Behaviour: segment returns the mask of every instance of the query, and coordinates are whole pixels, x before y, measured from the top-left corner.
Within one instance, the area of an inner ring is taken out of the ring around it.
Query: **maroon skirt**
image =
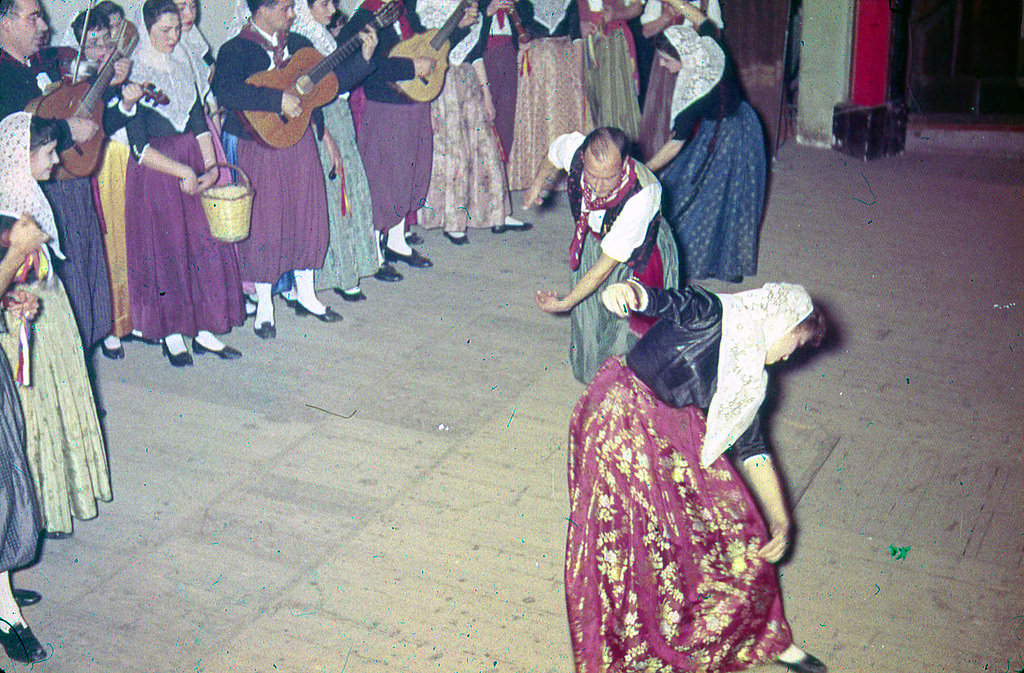
[[[663,403],[617,358],[608,358],[576,406],[570,428],[569,451],[570,516],[566,543],[565,580],[569,625],[578,673],[645,670],[686,671],[739,671],[776,658],[793,640],[782,611],[775,566],[756,555],[770,537],[751,495],[725,456],[705,469],[699,460],[705,429],[705,417],[696,407],[674,408]]]
[[[639,142],[641,154],[645,161],[650,159],[672,136],[670,113],[671,101],[677,76],[662,65],[656,51],[651,67],[644,107],[641,120]]]
[[[503,161],[507,162],[510,155],[514,136],[515,113],[517,98],[518,76],[517,53],[511,37],[507,36],[489,36],[487,46],[483,59],[488,79],[489,89],[495,110],[495,127],[500,141]]]
[[[238,139],[238,165],[247,173],[255,189],[250,236],[237,244],[242,280],[274,284],[283,273],[299,269],[320,269],[323,264],[329,240],[327,201],[323,173],[312,131],[308,129],[296,145],[283,149],[268,148],[255,141]]]
[[[416,211],[425,203],[431,175],[433,149],[430,105],[425,103],[393,104],[366,99],[357,132],[357,145],[362,158],[370,189],[375,229],[379,231],[390,229],[408,214]]]
[[[130,159],[126,176],[126,245],[132,326],[149,339],[159,339],[174,333],[194,336],[201,330],[224,334],[244,321],[244,312],[238,264],[234,246],[213,239],[198,195],[190,196],[181,191],[178,178],[146,167]],[[151,139],[151,148],[202,173],[204,164],[197,141],[190,133]]]

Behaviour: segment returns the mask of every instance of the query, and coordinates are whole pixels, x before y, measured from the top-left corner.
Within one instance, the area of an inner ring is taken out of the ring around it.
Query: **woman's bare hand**
[[[623,282],[610,285],[602,292],[601,297],[602,302],[608,311],[620,318],[626,318],[631,311],[639,310],[642,304],[642,299],[638,296],[637,289],[632,284]]]
[[[23,289],[17,289],[12,291],[7,295],[8,299],[6,306],[11,315],[17,319],[27,321],[33,320],[38,314],[40,303],[37,296]]]
[[[777,563],[785,554],[789,546],[790,521],[787,519],[781,521],[775,520],[769,522],[769,528],[772,538],[758,551],[758,555],[762,558],[772,563]]]

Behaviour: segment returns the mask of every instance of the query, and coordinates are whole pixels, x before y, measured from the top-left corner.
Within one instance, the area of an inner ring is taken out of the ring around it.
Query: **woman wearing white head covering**
[[[764,208],[767,171],[763,129],[756,113],[743,97],[735,65],[717,39],[716,25],[694,5],[683,4],[680,8],[688,23],[668,27],[664,34],[680,56],[675,65],[679,70],[672,93],[671,112],[674,136],[649,159],[648,166],[659,174],[664,190],[663,213],[680,241],[685,275],[693,279],[712,277],[734,282],[756,273],[759,230]]]
[[[322,268],[314,272],[315,288],[320,289],[332,288],[346,301],[360,301],[366,297],[359,288],[360,279],[375,274],[381,266],[378,239],[373,223],[372,203],[366,175],[357,146],[352,116],[348,103],[348,92],[342,92],[338,98],[321,108],[326,129],[318,145],[328,195],[329,244]],[[296,19],[291,29],[308,38],[319,52],[326,56],[333,52],[338,46],[334,35],[327,29],[337,9],[333,0],[295,0]],[[376,44],[376,32],[363,32],[369,41],[365,47],[371,56]]]
[[[791,518],[756,415],[765,394],[765,366],[787,359],[799,346],[821,344],[825,322],[806,291],[798,285],[774,284],[733,295],[716,295],[696,286],[663,291],[632,281],[609,286],[601,296],[606,309],[623,319],[632,311],[660,319],[623,359],[609,357],[576,406],[570,426],[569,463],[570,507],[565,569],[568,613],[577,672],[613,670],[732,671],[775,660],[801,673],[825,673],[825,665],[796,647],[781,607],[774,564],[787,552]],[[729,449],[736,465],[722,454]]]
[[[39,297],[43,307],[34,324],[35,337],[31,350],[31,386],[19,386],[26,427],[26,455],[42,516],[43,528],[53,536],[70,534],[73,529],[72,517],[89,520],[97,515],[97,501],[110,501],[112,497],[104,443],[83,355],[83,349],[63,285],[43,263],[36,274],[41,277],[28,288]],[[60,248],[53,213],[36,180],[48,178],[56,160],[55,154],[30,149],[33,121],[28,113],[14,113],[0,122],[0,215],[13,219],[29,214],[50,237],[49,248],[58,256]],[[13,333],[0,334],[0,344],[15,368],[19,359],[19,336]]]
[[[183,337],[192,336],[192,352],[217,354],[221,359],[237,359],[241,353],[223,344],[213,333],[222,334],[243,322],[243,309],[239,271],[233,246],[213,239],[197,193],[217,182],[216,158],[200,94],[201,85],[184,49],[179,47],[180,18],[174,0],[148,0],[141,8],[140,41],[135,55],[134,78],[154,85],[166,95],[167,102],[140,100],[124,120],[133,160],[129,162],[126,179],[126,241],[132,326],[147,340],[162,340],[164,353],[174,367],[193,364]],[[109,107],[106,122],[125,117],[122,109]]]
[[[660,0],[649,0],[645,3],[643,13],[640,18],[645,38],[656,42],[654,57],[651,63],[640,127],[639,143],[642,157],[648,159],[671,138],[672,115],[670,114],[673,91],[678,77],[678,69],[674,62],[678,60],[674,47],[662,34],[670,25],[692,25],[671,3]],[[684,0],[695,6],[700,6],[720,32],[724,27],[718,0]]]
[[[465,60],[479,39],[480,23],[475,21],[468,29],[468,34],[452,48],[449,54],[449,68],[441,94],[431,102],[431,117],[433,133],[432,171],[426,199],[416,221],[425,229],[441,228],[445,236],[457,246],[468,242],[466,228],[503,227],[507,216],[511,215],[511,204],[497,137],[485,106],[484,90],[478,68]],[[440,28],[457,5],[457,0],[422,0],[416,4],[416,12],[427,29]]]

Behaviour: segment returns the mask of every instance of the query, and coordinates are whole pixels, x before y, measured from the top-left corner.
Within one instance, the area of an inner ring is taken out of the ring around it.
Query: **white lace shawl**
[[[291,29],[292,31],[302,35],[311,41],[314,47],[324,56],[330,55],[337,48],[337,41],[327,28],[314,19],[309,8],[308,0],[295,0],[295,7],[296,19]]]
[[[38,183],[32,174],[30,160],[30,134],[31,114],[17,111],[0,121],[0,213],[17,219],[27,212],[35,219],[42,231],[49,235],[51,240],[48,244],[58,258],[65,259],[60,249],[58,233],[51,207]]]
[[[812,299],[802,286],[782,283],[768,283],[761,288],[733,294],[718,294],[723,306],[722,333],[717,374],[717,386],[709,407],[706,432],[702,449],[702,464],[708,467],[730,447],[751,424],[764,399],[767,382],[765,363],[767,349],[813,311]]]
[[[425,0],[416,4],[416,11],[423,25],[427,29],[440,28],[450,16],[458,4],[458,0]],[[477,44],[480,34],[480,20],[470,26],[468,35],[449,51],[449,64],[458,65],[463,63],[471,50]]]
[[[670,109],[670,120],[674,120],[678,114],[710,91],[722,78],[725,67],[725,54],[715,40],[709,36],[700,36],[689,22],[683,24],[670,26],[663,33],[678,53],[682,67],[676,78]]]
[[[133,56],[132,79],[138,82],[149,82],[168,96],[169,103],[156,106],[147,102],[145,98],[139,101],[140,105],[149,106],[169,121],[176,131],[184,132],[198,95],[198,90],[208,87],[208,83],[197,82],[197,74],[191,63],[187,48],[180,41],[169,55],[156,50],[146,29],[140,7],[137,18],[139,34],[139,42]]]

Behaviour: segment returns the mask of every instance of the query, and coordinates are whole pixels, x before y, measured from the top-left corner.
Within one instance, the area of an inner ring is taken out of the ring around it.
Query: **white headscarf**
[[[149,82],[166,94],[171,102],[154,107],[142,99],[139,104],[151,107],[168,120],[178,132],[183,132],[198,96],[197,86],[201,89],[208,87],[208,83],[198,81],[198,77],[186,49],[180,41],[169,55],[156,50],[145,27],[142,6],[139,7],[137,19],[139,42],[133,56],[132,80],[140,82]]]
[[[251,17],[251,13],[246,0],[236,0],[234,12],[228,26],[229,35],[233,37],[238,35]]]
[[[447,20],[457,5],[459,0],[422,0],[416,4],[416,11],[424,27],[428,29],[440,28]],[[481,23],[479,20],[469,28],[470,33],[449,52],[449,63],[453,65],[462,64],[479,39],[481,27]]]
[[[17,111],[0,121],[0,213],[17,219],[27,212],[35,219],[42,231],[49,235],[51,240],[48,244],[58,258],[65,259],[59,247],[59,238],[52,209],[37,181],[32,175],[30,159],[30,134],[31,114]]]
[[[790,284],[768,283],[761,288],[733,294],[718,295],[723,307],[722,333],[717,374],[717,386],[708,410],[706,431],[702,451],[702,464],[709,466],[736,441],[750,425],[763,401],[767,384],[765,361],[768,348],[811,313],[813,306],[810,296],[802,286]]]
[[[200,93],[204,98],[210,94],[209,82],[211,73],[211,68],[204,58],[208,53],[212,53],[211,46],[200,30],[197,21],[188,32],[182,31],[178,47],[184,50],[194,71],[196,79],[200,86]],[[197,8],[196,17],[198,22],[199,5],[197,0]]]
[[[337,41],[326,27],[315,20],[311,13],[308,0],[295,0],[295,7],[296,19],[291,29],[292,31],[302,35],[311,41],[316,49],[324,56],[330,55],[337,47]]]
[[[670,120],[674,120],[677,115],[711,90],[722,78],[725,67],[725,54],[716,41],[710,36],[700,36],[690,22],[670,26],[664,30],[664,35],[676,50],[683,66],[677,75],[670,108]]]

